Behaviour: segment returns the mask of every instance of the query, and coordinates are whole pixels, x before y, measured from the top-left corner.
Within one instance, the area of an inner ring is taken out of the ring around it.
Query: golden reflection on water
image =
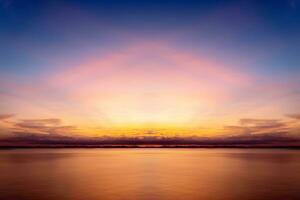
[[[294,150],[224,149],[29,149],[25,150],[0,150],[0,199],[61,200],[139,199],[196,199],[211,200],[284,199],[300,199],[300,151]]]

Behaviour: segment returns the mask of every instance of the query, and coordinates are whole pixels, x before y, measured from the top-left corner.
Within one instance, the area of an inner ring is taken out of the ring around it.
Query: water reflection
[[[0,199],[21,199],[66,200],[70,199],[74,200],[131,199],[189,199],[218,200],[285,199],[300,199],[300,152],[289,150],[229,149],[33,149],[29,150],[0,150]]]

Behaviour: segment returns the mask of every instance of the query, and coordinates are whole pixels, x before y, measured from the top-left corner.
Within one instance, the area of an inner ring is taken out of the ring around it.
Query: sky
[[[204,1],[151,0],[147,1],[111,0],[96,1],[66,0],[56,1],[36,0],[0,0],[0,145],[35,144],[46,143],[52,140],[63,143],[67,140],[78,141],[121,140],[166,140],[170,143],[186,139],[190,141],[201,140],[233,141],[237,143],[259,141],[263,143],[285,145],[300,145],[300,0],[220,1],[216,0]]]

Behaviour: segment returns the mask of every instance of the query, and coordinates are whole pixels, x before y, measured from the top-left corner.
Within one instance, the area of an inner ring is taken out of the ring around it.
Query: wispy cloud
[[[244,118],[239,120],[239,125],[230,125],[224,126],[224,129],[226,133],[235,135],[250,136],[256,135],[263,136],[287,136],[294,135],[296,129],[297,131],[297,122],[295,127],[295,122],[291,121],[287,119],[260,119],[248,118]],[[292,118],[299,116],[296,114],[291,116],[293,117]],[[300,137],[300,133],[299,133],[295,136],[297,136]],[[299,122],[298,125],[300,125]]]
[[[72,133],[76,130],[76,126],[63,125],[60,119],[56,118],[40,119],[27,119],[19,120],[12,118],[15,116],[8,114],[2,114],[0,117],[0,121],[4,121],[6,122],[6,126],[5,123],[2,128],[2,132],[4,132],[6,136],[7,135],[13,137],[17,137],[30,134],[31,135],[66,135],[72,135]],[[10,121],[6,121],[4,120],[10,119]]]

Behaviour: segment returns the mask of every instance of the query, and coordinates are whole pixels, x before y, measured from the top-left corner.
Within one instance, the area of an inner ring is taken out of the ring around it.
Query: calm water
[[[228,149],[29,149],[25,150],[0,150],[0,199],[7,200],[21,199],[40,200],[72,200],[139,199],[148,199],[187,200],[191,199],[208,200],[258,200],[262,199],[281,200],[300,199],[300,151],[290,150]]]

